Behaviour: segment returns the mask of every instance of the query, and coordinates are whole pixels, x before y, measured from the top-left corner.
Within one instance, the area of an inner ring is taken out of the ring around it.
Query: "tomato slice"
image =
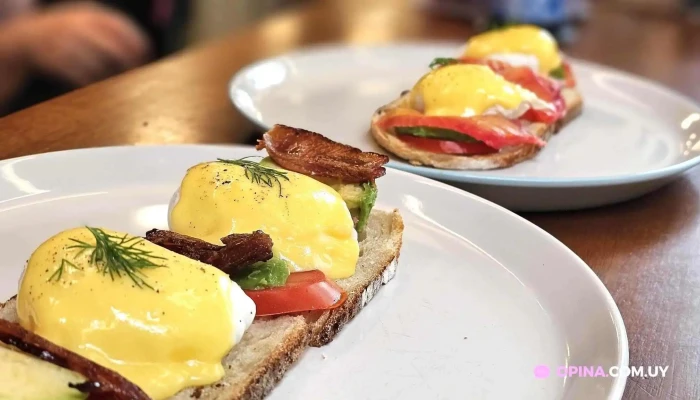
[[[486,144],[479,142],[459,142],[437,139],[418,137],[407,135],[399,135],[398,138],[411,146],[428,152],[445,154],[466,155],[473,155],[488,154],[497,152],[497,150],[486,145]]]
[[[256,303],[256,317],[299,313],[309,311],[334,309],[342,305],[347,298],[347,293],[340,288],[334,281],[327,279],[323,272],[316,270],[297,272],[290,274],[284,286],[259,290],[246,290],[245,293]]]
[[[572,88],[576,86],[576,81],[571,67],[568,61],[563,61],[562,65],[564,70],[565,83],[565,87]]]
[[[379,127],[386,130],[396,127],[409,127],[422,126],[447,129],[468,135],[494,149],[500,149],[507,146],[527,144],[542,146],[546,144],[543,140],[527,132],[517,121],[513,121],[499,115],[483,115],[465,118],[465,117],[412,115],[388,115],[378,121]]]

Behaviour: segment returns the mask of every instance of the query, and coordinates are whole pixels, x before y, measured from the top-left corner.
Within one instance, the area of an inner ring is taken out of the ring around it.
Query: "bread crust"
[[[346,323],[356,316],[385,284],[394,277],[401,247],[404,227],[402,218],[397,210],[387,211],[374,209],[370,217],[366,230],[366,237],[360,241],[360,255],[354,276],[336,282],[348,293],[348,298],[342,306],[334,310],[313,314],[262,319],[256,319],[239,344],[234,347],[222,361],[226,375],[213,385],[184,389],[168,400],[260,400],[270,393],[308,346],[322,346],[332,341]],[[0,318],[17,323],[16,295],[4,303],[0,303]]]
[[[387,238],[383,241],[365,240],[360,242],[362,258],[358,263],[358,271],[355,276],[336,282],[348,293],[348,297],[343,305],[336,309],[326,312],[314,321],[310,320],[310,346],[320,347],[330,343],[346,324],[356,316],[374,296],[382,286],[389,282],[395,275],[402,243],[403,221],[398,211],[394,209],[385,224],[371,226],[367,229],[382,230],[379,236]],[[385,247],[378,250],[377,247]]]
[[[393,154],[406,160],[412,164],[430,166],[442,169],[465,170],[484,170],[506,168],[535,156],[542,149],[534,145],[522,145],[501,149],[498,153],[468,156],[433,153],[425,151],[409,146],[394,135],[379,127],[377,122],[381,119],[386,111],[395,108],[408,107],[408,92],[404,92],[398,99],[378,109],[372,116],[370,128],[370,134],[379,145]],[[582,98],[576,90],[567,88],[562,91],[567,107],[567,111],[563,119],[552,125],[537,123],[528,124],[526,128],[529,132],[547,142],[552,134],[557,132],[581,113],[583,106]]]

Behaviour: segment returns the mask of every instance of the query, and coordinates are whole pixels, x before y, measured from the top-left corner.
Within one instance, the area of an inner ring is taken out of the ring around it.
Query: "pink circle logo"
[[[549,377],[550,373],[550,369],[548,366],[544,365],[539,365],[535,367],[534,372],[534,376],[539,379],[541,379]]]

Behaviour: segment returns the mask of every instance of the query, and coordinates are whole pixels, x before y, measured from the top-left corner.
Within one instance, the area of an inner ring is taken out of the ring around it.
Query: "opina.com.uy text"
[[[552,368],[546,365],[539,365],[534,368],[534,377],[541,379],[552,377],[616,377],[620,376],[625,377],[637,377],[644,378],[665,377],[668,370],[669,366],[634,366],[630,367],[626,366],[621,367],[613,366],[608,368],[601,366],[559,366]]]

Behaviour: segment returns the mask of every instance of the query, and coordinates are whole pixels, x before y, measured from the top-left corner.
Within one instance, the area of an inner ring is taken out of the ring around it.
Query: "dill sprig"
[[[126,233],[122,236],[109,234],[102,229],[90,227],[85,227],[91,232],[95,239],[95,245],[76,239],[70,238],[75,244],[66,248],[80,250],[75,254],[74,259],[78,257],[85,252],[90,251],[90,264],[104,275],[109,275],[112,280],[125,276],[132,280],[135,285],[140,288],[144,287],[154,289],[151,285],[146,282],[143,269],[162,267],[153,260],[162,260],[166,258],[153,255],[152,252],[136,246],[144,241],[139,237],[129,237]],[[64,258],[60,266],[52,275],[49,280],[55,279],[60,280],[66,264],[76,268],[74,264]]]
[[[82,268],[76,266],[76,265],[69,261],[64,258],[62,260],[60,265],[49,278],[48,280],[49,282],[53,280],[59,281],[61,278],[66,266],[68,266],[75,269],[82,270]]]
[[[279,188],[279,196],[282,197],[282,187],[280,179],[283,179],[289,181],[286,172],[263,166],[258,162],[247,160],[256,156],[250,156],[235,160],[217,158],[217,160],[220,162],[236,165],[245,168],[245,176],[254,183],[271,187],[276,183]]]

